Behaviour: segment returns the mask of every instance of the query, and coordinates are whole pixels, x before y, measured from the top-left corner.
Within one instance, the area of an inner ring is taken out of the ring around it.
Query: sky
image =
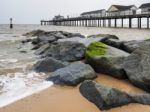
[[[13,23],[18,24],[39,24],[40,22],[40,20],[44,19],[48,20],[52,18],[53,18],[53,16],[60,14],[64,16],[68,16],[66,15],[73,16],[78,16],[80,13],[88,11],[103,9],[108,9],[112,4],[123,5],[130,5],[134,4],[138,7],[143,3],[150,3],[150,0],[0,0],[0,24],[8,24],[9,22],[9,18],[13,18]]]

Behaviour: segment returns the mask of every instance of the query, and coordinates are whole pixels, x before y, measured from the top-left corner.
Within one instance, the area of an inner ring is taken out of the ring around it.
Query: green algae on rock
[[[117,78],[123,79],[126,78],[126,75],[123,69],[122,70],[122,65],[124,61],[124,60],[128,55],[129,57],[129,54],[116,48],[103,44],[105,43],[100,42],[96,42],[98,41],[92,43],[87,47],[86,52],[86,63],[90,64],[94,69],[96,72],[101,73],[107,74]]]
[[[105,45],[105,44],[101,42],[96,41],[94,42],[93,42],[87,47],[86,52],[86,57],[90,57],[103,56],[105,55],[106,51],[105,49],[107,49],[107,45]]]

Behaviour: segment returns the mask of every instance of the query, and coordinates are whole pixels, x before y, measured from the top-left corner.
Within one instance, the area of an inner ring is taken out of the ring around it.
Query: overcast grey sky
[[[150,1],[150,0],[0,0],[0,24],[4,24],[9,23],[9,18],[11,17],[13,18],[15,23],[23,24],[38,24],[41,19],[49,19],[58,14],[65,15],[63,16],[69,15],[73,16],[78,15],[83,12],[86,11],[102,9],[108,9],[111,4],[127,5],[131,5],[134,4],[139,7],[142,3],[149,3]]]

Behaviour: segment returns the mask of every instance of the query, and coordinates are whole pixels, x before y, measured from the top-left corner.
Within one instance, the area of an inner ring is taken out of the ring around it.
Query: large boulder
[[[150,40],[131,40],[133,41],[129,41],[123,42],[121,49],[127,52],[131,53],[141,46],[143,44],[150,44]]]
[[[81,62],[75,62],[64,68],[59,69],[56,71],[52,73],[50,73],[49,78],[47,80],[55,82],[53,83],[55,84],[64,85],[75,86],[81,82],[87,79],[92,79],[96,78],[96,75],[94,71],[91,66],[88,65]]]
[[[124,62],[123,67],[130,81],[137,86],[150,92],[150,44],[142,44],[139,48],[134,51],[130,56],[126,58]]]
[[[69,63],[66,63],[56,60],[52,58],[49,57],[47,58],[42,59],[35,64],[34,63],[33,70],[35,70],[37,72],[45,72],[43,73],[53,72],[57,70],[58,69],[66,67],[68,64]]]
[[[99,41],[102,42],[106,44],[107,45],[120,49],[126,52],[131,53],[136,50],[136,49],[140,47],[140,45],[145,44],[149,44],[150,42],[150,40],[136,40],[126,41],[122,41],[118,39],[106,38],[107,39],[103,39]]]
[[[82,60],[84,57],[85,53],[85,49],[86,49],[84,45],[82,43],[74,42],[67,41],[65,42],[57,42],[49,45],[49,47],[45,49],[44,50],[43,56],[46,57],[52,57],[59,60],[66,61],[75,61]]]
[[[115,48],[107,45],[100,42],[94,42],[92,43],[87,47],[86,52],[86,63],[90,64],[94,69],[96,72],[110,75],[114,77],[122,79],[127,77],[126,76],[126,75],[122,67],[122,65],[124,61],[124,60],[128,55],[129,57],[129,54],[125,52]]]
[[[100,110],[105,110],[110,109],[114,107],[117,107],[125,105],[131,103],[138,103],[145,104],[149,105],[150,103],[150,95],[146,94],[135,95],[131,94],[133,95],[127,93],[114,88],[108,87],[104,85],[96,83],[97,82],[91,81],[85,80],[87,81],[85,81],[81,84],[80,89],[81,94],[91,102],[95,104]]]

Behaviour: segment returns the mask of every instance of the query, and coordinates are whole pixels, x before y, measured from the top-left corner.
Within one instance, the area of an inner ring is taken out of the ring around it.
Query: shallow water
[[[71,32],[80,33],[86,36],[89,35],[97,34],[101,33],[106,34],[111,34],[116,35],[122,40],[139,40],[146,39],[150,38],[150,30],[146,30],[142,29],[141,30],[137,29],[124,29],[104,28],[84,27],[67,27],[59,26],[61,27],[55,26],[50,26],[30,25],[14,25],[14,29],[10,30],[8,25],[0,25],[0,107],[4,106],[17,100],[26,96],[30,95],[43,89],[51,86],[53,82],[46,82],[43,80],[47,77],[46,76],[45,74],[39,74],[32,71],[32,66],[35,62],[38,57],[34,55],[34,52],[30,50],[33,46],[29,43],[25,45],[23,45],[20,43],[22,39],[29,38],[21,35],[23,34],[30,31],[38,29],[42,29],[48,31],[66,31]],[[19,51],[24,51],[27,53],[22,53]]]

